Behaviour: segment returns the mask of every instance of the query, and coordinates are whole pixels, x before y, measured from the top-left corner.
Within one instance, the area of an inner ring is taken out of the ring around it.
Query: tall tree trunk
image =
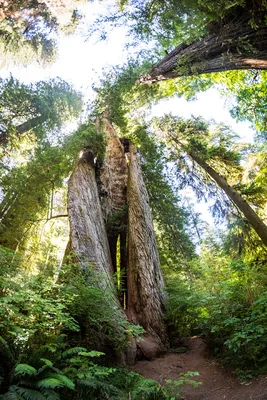
[[[205,170],[214,180],[218,185],[226,194],[243,214],[261,239],[265,246],[267,246],[267,227],[261,219],[251,207],[243,198],[242,196],[229,185],[224,177],[218,173],[201,158],[195,154],[189,151],[188,155],[189,154],[193,160]]]
[[[267,227],[261,219],[252,208],[240,194],[229,185],[224,177],[218,173],[200,157],[195,153],[191,151],[187,151],[185,147],[179,140],[172,136],[172,140],[187,152],[190,157],[209,175],[226,194],[243,214],[249,223],[254,229],[262,241],[265,246],[267,246]]]
[[[70,238],[66,252],[74,254],[74,257],[81,268],[86,269],[90,268],[98,274],[93,277],[98,286],[103,288],[108,296],[114,307],[121,313],[120,318],[126,318],[121,308],[114,289],[112,260],[102,211],[99,197],[99,193],[96,181],[96,173],[94,163],[94,156],[91,150],[87,150],[82,156],[74,169],[68,183],[68,210],[70,225]],[[122,351],[116,351],[117,364],[125,365],[126,359],[131,363],[133,357],[129,348],[128,354]],[[121,333],[120,328],[114,320],[115,332]]]
[[[91,266],[101,275],[102,281],[102,286],[112,286],[112,269],[110,252],[98,192],[95,175],[94,160],[93,153],[89,150],[83,154],[76,166],[69,180],[68,187],[68,210],[70,225],[70,241],[69,250],[75,254],[81,267],[87,268]]]
[[[70,249],[76,253],[78,260],[82,266],[92,265],[102,274],[104,284],[108,286],[112,285],[112,274],[126,268],[126,279],[120,282],[123,298],[119,298],[129,320],[143,326],[145,330],[144,340],[137,343],[132,343],[132,350],[139,348],[139,352],[149,359],[166,350],[167,336],[163,318],[164,301],[163,286],[164,286],[155,239],[151,214],[148,202],[148,197],[143,180],[138,158],[133,145],[126,139],[121,142],[112,126],[107,119],[103,118],[98,124],[105,134],[107,141],[107,147],[103,164],[99,175],[96,179],[92,153],[90,150],[84,153],[75,168],[69,182],[68,204],[70,223]]]
[[[140,78],[140,81],[144,83],[153,83],[158,81],[170,79],[182,76],[189,76],[214,72],[219,72],[228,70],[251,69],[267,69],[267,27],[264,19],[260,22],[258,28],[253,28],[249,22],[251,16],[246,9],[239,16],[233,17],[231,21],[218,27],[217,31],[213,28],[211,33],[196,41],[188,45],[182,44],[174,49],[159,62],[145,75]]]
[[[149,203],[148,194],[144,183],[137,153],[133,144],[130,144],[129,153],[129,172],[127,193],[129,218],[128,216],[128,258],[127,278],[128,286],[128,308],[127,312],[131,320],[138,323],[144,327],[146,331],[143,342],[138,343],[139,348],[144,355],[149,358],[161,352],[166,349],[167,338],[166,327],[163,320],[163,312],[165,300],[163,291],[164,285],[153,227],[153,223]]]

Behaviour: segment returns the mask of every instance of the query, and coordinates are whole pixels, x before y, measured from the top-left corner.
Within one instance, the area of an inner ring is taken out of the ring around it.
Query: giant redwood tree
[[[204,2],[187,0],[180,1],[172,0],[168,1],[158,0],[133,1],[129,0],[121,2],[121,13],[117,18],[113,15],[113,20],[130,21],[131,31],[141,40],[156,40],[159,49],[165,49],[166,56],[158,62],[141,78],[142,82],[149,83],[178,77],[230,70],[251,69],[267,69],[267,54],[266,50],[267,34],[266,17],[267,9],[266,2],[262,0],[245,0],[229,1],[219,0],[215,2],[208,0]]]
[[[267,41],[266,10],[256,9],[252,16],[250,8],[245,7],[237,7],[222,19],[213,23],[208,26],[208,33],[199,39],[189,44],[183,43],[176,47],[160,61],[152,67],[150,71],[140,79],[142,82],[149,83],[174,78],[181,76],[188,76],[229,70],[252,69],[267,69],[267,54],[266,47]]]
[[[98,129],[101,129],[106,139],[106,150],[102,166],[95,162],[91,149],[86,149],[79,160],[69,180],[68,209],[70,224],[70,250],[74,252],[81,267],[92,266],[102,277],[100,281],[108,291],[112,293],[112,273],[125,271],[125,275],[120,282],[120,295],[114,297],[114,303],[121,307],[130,321],[141,325],[145,330],[142,341],[136,343],[138,352],[149,359],[166,349],[168,338],[163,318],[164,302],[164,285],[162,276],[147,192],[144,183],[137,153],[135,146],[126,139],[120,139],[108,119],[104,116],[97,123]]]

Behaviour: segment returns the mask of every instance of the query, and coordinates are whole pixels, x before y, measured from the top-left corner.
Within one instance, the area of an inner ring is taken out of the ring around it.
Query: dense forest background
[[[266,21],[267,5],[264,0],[221,0],[216,2],[197,0],[148,0],[108,1],[106,10],[87,26],[84,41],[95,35],[105,42],[115,29],[127,27],[126,47],[127,63],[102,70],[93,86],[90,99],[60,77],[26,83],[5,72],[35,64],[44,69],[56,61],[61,37],[74,34],[86,20],[84,14],[99,3],[67,0],[47,1],[10,1],[0,2],[0,43],[2,76],[0,71],[0,144],[0,399],[14,400],[95,399],[180,399],[180,385],[191,380],[189,375],[162,385],[127,370],[126,366],[141,358],[150,359],[168,350],[179,351],[191,335],[202,336],[212,355],[243,379],[267,373],[267,224],[267,167],[266,128],[267,84]],[[184,98],[188,101],[213,87],[227,99],[232,98],[230,113],[235,120],[250,122],[254,137],[245,143],[225,122],[204,119],[198,115],[186,119],[177,112],[158,117],[152,116],[151,109],[166,99]],[[210,216],[196,212],[196,202],[208,203]]]

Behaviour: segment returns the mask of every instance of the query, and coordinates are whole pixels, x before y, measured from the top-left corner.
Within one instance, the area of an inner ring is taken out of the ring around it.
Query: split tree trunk
[[[166,349],[167,337],[166,327],[163,320],[163,312],[165,300],[164,295],[164,285],[153,226],[152,216],[150,211],[148,195],[143,179],[138,157],[134,144],[130,144],[129,151],[129,172],[127,192],[128,206],[128,227],[129,243],[128,252],[129,256],[128,263],[128,308],[127,312],[130,320],[138,323],[144,327],[146,331],[143,342],[138,344],[140,350],[146,357],[151,358],[153,355],[158,354]]]
[[[89,150],[83,154],[76,166],[69,180],[68,187],[68,212],[70,224],[70,236],[69,251],[74,253],[81,267],[85,268],[92,267],[101,277],[101,287],[112,287],[112,269],[110,252],[98,192],[95,175],[94,160],[93,153]]]
[[[251,15],[245,10],[242,14],[233,19],[233,21],[226,23],[215,32],[208,34],[202,38],[188,45],[182,44],[174,49],[152,68],[147,74],[140,78],[140,81],[144,83],[153,83],[158,81],[170,79],[182,76],[189,76],[214,72],[219,72],[228,70],[261,69],[267,69],[267,27],[264,18],[256,29],[252,28],[249,22]]]
[[[143,180],[138,158],[134,146],[124,139],[124,146],[106,117],[97,125],[102,129],[107,141],[107,147],[103,165],[97,177],[93,162],[93,155],[90,150],[85,152],[77,164],[69,181],[68,207],[70,222],[70,250],[74,252],[81,266],[95,268],[103,277],[103,285],[108,286],[112,285],[112,273],[126,269],[126,279],[121,284],[123,298],[119,298],[121,305],[130,321],[140,324],[145,330],[144,340],[130,345],[132,350],[137,346],[139,353],[150,359],[166,350],[168,339],[163,317],[164,302],[163,283],[147,192]]]

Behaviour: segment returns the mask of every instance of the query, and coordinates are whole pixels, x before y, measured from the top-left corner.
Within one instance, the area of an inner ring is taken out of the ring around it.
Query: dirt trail
[[[204,342],[199,338],[192,338],[189,342],[189,349],[186,353],[180,354],[167,354],[160,358],[150,361],[139,361],[133,369],[147,378],[151,378],[163,383],[165,379],[178,379],[180,372],[184,373],[190,371],[198,371],[200,375],[194,379],[203,383],[197,389],[189,385],[183,389],[182,396],[183,400],[267,400],[267,377],[256,378],[252,381],[246,384],[241,384],[236,378],[217,362],[209,357]]]

